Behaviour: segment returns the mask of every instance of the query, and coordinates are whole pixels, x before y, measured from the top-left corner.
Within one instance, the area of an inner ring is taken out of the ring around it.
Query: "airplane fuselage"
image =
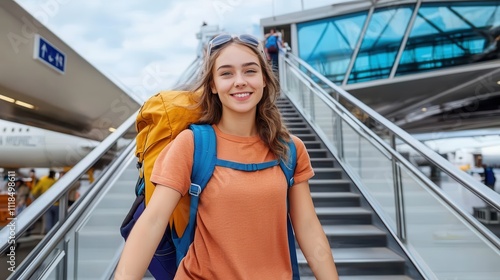
[[[74,136],[42,129],[11,122],[0,120],[0,167],[9,168],[34,167],[56,167],[73,166],[89,153],[100,142]]]

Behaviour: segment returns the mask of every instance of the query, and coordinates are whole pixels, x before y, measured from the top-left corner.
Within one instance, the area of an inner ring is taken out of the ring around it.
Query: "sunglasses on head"
[[[242,42],[253,46],[258,47],[259,45],[259,39],[252,35],[246,34],[237,35],[224,34],[220,34],[212,39],[208,44],[207,51],[207,56],[210,56],[214,50],[233,40],[233,39],[237,39]]]

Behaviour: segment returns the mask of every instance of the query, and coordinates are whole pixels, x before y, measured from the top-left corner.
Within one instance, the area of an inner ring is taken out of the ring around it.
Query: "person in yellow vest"
[[[31,169],[29,175],[30,180],[26,181],[25,183],[31,191],[38,181],[37,177],[36,176],[36,171],[33,169]]]
[[[33,188],[32,190],[32,194],[35,199],[39,197],[44,193],[56,182],[55,175],[55,171],[50,170],[48,175],[41,178],[39,180]],[[55,225],[58,220],[59,212],[59,202],[55,202],[47,211],[44,215],[44,228],[43,233],[45,234],[49,232],[51,228]]]

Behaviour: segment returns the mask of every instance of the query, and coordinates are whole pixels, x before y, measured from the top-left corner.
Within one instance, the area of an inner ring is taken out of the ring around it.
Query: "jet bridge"
[[[34,17],[14,1],[0,1],[0,36],[4,39],[0,41],[0,119],[6,120],[99,141],[105,139],[112,131],[118,127],[134,112],[138,109],[142,101],[135,97],[128,94],[126,90],[118,85],[87,61]]]

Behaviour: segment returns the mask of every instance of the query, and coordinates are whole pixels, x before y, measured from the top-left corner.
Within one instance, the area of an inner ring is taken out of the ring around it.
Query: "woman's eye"
[[[219,75],[223,76],[227,76],[232,74],[229,72],[223,72]]]
[[[257,73],[257,71],[253,69],[250,69],[245,72],[249,73]]]

